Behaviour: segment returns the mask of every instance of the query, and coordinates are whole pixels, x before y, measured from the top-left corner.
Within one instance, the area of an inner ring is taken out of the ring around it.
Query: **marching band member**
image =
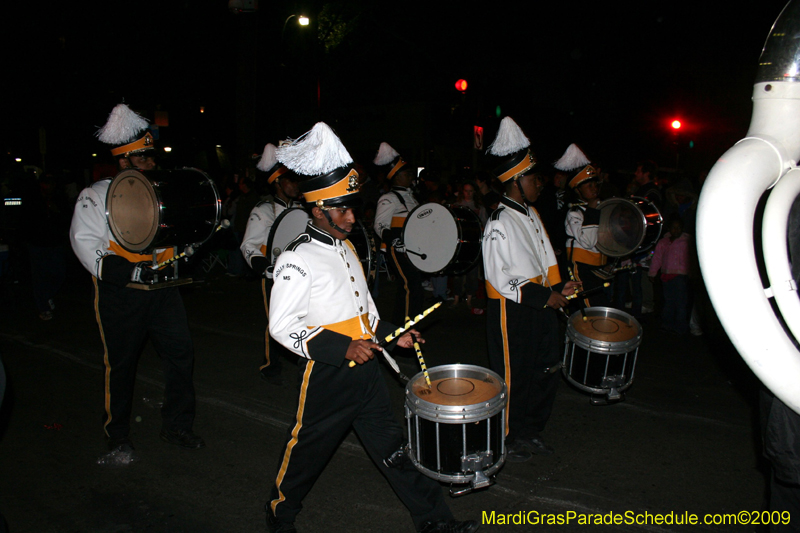
[[[424,292],[420,273],[407,258],[405,248],[401,240],[403,226],[408,215],[419,203],[410,188],[416,177],[415,169],[409,164],[387,143],[382,142],[373,162],[376,166],[388,168],[386,178],[394,183],[390,191],[379,198],[376,210],[374,225],[375,232],[381,239],[381,251],[388,255],[387,263],[391,265],[395,275],[399,275],[403,283],[403,290],[398,290],[393,319],[401,324],[406,316],[415,316],[423,310]]]
[[[268,142],[256,167],[267,174],[267,181],[273,188],[273,201],[258,203],[251,211],[241,247],[241,251],[249,265],[257,274],[262,275],[262,292],[266,312],[269,316],[268,301],[272,285],[272,271],[268,268],[271,262],[270,253],[266,248],[272,226],[279,215],[288,209],[303,206],[298,200],[300,195],[297,175],[278,162],[276,156],[276,147]],[[280,384],[281,360],[277,356],[281,347],[270,338],[268,329],[265,334],[265,356],[259,369],[262,379],[274,384]]]
[[[422,475],[408,462],[387,461],[402,445],[403,431],[393,416],[387,388],[374,352],[380,346],[373,340],[391,332],[396,327],[381,320],[369,292],[362,267],[354,248],[347,238],[355,223],[354,208],[360,205],[358,176],[349,154],[331,129],[319,122],[309,133],[277,150],[277,159],[299,175],[309,177],[300,184],[311,219],[306,231],[288,246],[275,265],[269,322],[270,335],[300,357],[302,372],[296,420],[289,428],[285,449],[267,508],[267,524],[270,532],[295,532],[294,521],[302,506],[302,501],[348,431],[353,428],[369,454],[410,512],[417,532],[472,532],[478,528],[477,522],[456,522],[447,506],[438,483]],[[413,330],[399,338],[398,345],[409,348],[418,332]]]
[[[572,294],[579,283],[569,282],[562,286],[555,255],[544,227],[535,209],[529,206],[537,199],[541,189],[541,183],[534,169],[536,162],[529,148],[530,142],[520,128],[509,116],[502,121],[496,138],[488,152],[497,159],[494,172],[505,188],[505,193],[498,208],[491,216],[484,230],[483,253],[488,301],[487,320],[487,336],[490,365],[493,370],[504,377],[509,391],[506,443],[509,462],[521,462],[531,458],[531,454],[548,455],[554,451],[543,442],[541,434],[551,413],[559,378],[558,372],[560,335],[556,316],[552,309],[559,309],[567,305],[566,295]]]
[[[161,440],[190,449],[202,448],[206,443],[191,431],[195,414],[195,395],[192,376],[194,359],[194,352],[184,305],[177,287],[162,288],[158,290],[139,290],[127,287],[129,283],[151,283],[163,278],[164,272],[152,268],[153,256],[128,252],[114,240],[106,219],[106,195],[112,179],[105,179],[83,190],[76,203],[70,230],[72,248],[80,261],[93,277],[95,292],[95,311],[105,352],[105,398],[104,429],[110,453],[100,458],[99,465],[126,465],[137,459],[129,434],[133,392],[138,358],[148,336],[164,362],[165,387],[162,420]],[[147,129],[147,121],[120,103],[112,112],[107,123],[98,133],[100,141],[114,145],[111,154],[117,158],[120,169],[132,168],[146,171],[155,169],[153,137]],[[156,251],[157,261],[161,262],[173,256],[172,248]]]
[[[600,220],[600,211],[596,208],[600,202],[597,171],[577,145],[571,144],[560,159],[553,164],[556,169],[570,173],[568,185],[575,194],[579,201],[570,205],[565,221],[567,260],[575,279],[583,283],[584,290],[589,290],[602,285],[605,280],[589,273],[606,264],[607,258],[597,248],[598,232]],[[607,306],[609,302],[601,291],[592,297],[592,304]],[[584,300],[588,307],[588,300]]]

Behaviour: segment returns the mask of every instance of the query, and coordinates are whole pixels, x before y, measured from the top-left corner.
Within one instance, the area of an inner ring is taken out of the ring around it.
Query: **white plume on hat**
[[[506,156],[520,151],[529,147],[530,142],[521,129],[514,120],[507,116],[501,122],[496,138],[490,146],[488,151],[491,155],[498,156]]]
[[[122,144],[133,140],[137,135],[148,127],[148,121],[133,111],[126,105],[121,103],[114,107],[106,123],[96,134],[101,142],[114,145]]]
[[[381,166],[386,165],[392,162],[395,158],[399,157],[399,153],[392,147],[386,142],[382,142],[379,147],[378,151],[373,161],[374,165]]]
[[[270,170],[278,162],[276,153],[277,149],[274,144],[268,143],[265,147],[262,155],[257,165],[257,169],[265,172]]]
[[[560,159],[556,161],[553,165],[556,169],[564,171],[569,171],[578,169],[590,164],[590,161],[577,145],[573,143],[567,149]]]
[[[338,168],[351,164],[353,160],[340,140],[329,126],[322,122],[318,122],[312,129],[293,141],[277,149],[277,160],[282,163],[288,168],[298,174],[308,176],[315,176],[328,173]]]

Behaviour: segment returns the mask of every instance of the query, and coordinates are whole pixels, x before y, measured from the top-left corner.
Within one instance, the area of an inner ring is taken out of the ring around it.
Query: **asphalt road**
[[[286,363],[280,387],[261,381],[257,371],[266,325],[259,283],[229,278],[216,269],[204,281],[182,288],[196,350],[195,379],[198,401],[195,431],[207,441],[207,448],[190,452],[159,441],[162,370],[157,354],[149,345],[141,357],[134,399],[132,437],[143,460],[125,469],[107,469],[95,464],[104,447],[101,424],[103,388],[102,348],[94,315],[89,276],[73,266],[69,279],[59,295],[54,319],[45,323],[37,318],[27,282],[4,278],[0,353],[10,381],[0,417],[0,508],[12,533],[81,532],[264,532],[264,504],[274,478],[284,437],[297,403],[297,368]],[[587,395],[562,382],[545,438],[557,453],[521,464],[506,464],[491,488],[448,500],[457,518],[486,521],[480,531],[633,531],[756,531],[756,526],[654,524],[654,515],[712,514],[762,510],[765,482],[755,421],[757,384],[711,316],[702,337],[674,338],[659,332],[654,316],[645,320],[635,382],[623,403],[593,407]],[[296,524],[301,531],[356,531],[413,532],[409,515],[352,434],[346,438],[309,495]],[[420,326],[428,341],[424,348],[428,367],[458,362],[488,366],[485,345],[485,318],[462,308],[439,310]],[[517,512],[531,520],[548,513],[572,518],[564,525],[513,525]],[[631,524],[588,526],[577,523],[581,516],[603,517],[612,513],[634,518]],[[384,368],[399,420],[403,415],[404,387]],[[380,309],[390,309],[391,285],[384,278],[378,300]],[[415,358],[400,357],[401,370],[410,376],[419,371]],[[511,525],[498,525],[501,516],[509,518]]]

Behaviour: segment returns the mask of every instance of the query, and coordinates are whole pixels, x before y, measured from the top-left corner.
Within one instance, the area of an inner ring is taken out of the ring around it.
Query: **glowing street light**
[[[301,16],[298,16],[298,23],[302,26],[308,26],[310,21],[308,17],[303,15],[299,15]]]

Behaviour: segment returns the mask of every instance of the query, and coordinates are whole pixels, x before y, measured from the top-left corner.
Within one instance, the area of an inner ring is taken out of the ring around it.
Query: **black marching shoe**
[[[528,451],[527,447],[522,440],[515,440],[513,441],[506,441],[505,445],[506,447],[506,461],[513,463],[522,463],[532,459],[532,453]]]
[[[530,439],[525,439],[522,441],[527,449],[535,455],[546,456],[554,454],[554,449],[546,444],[544,442],[540,437],[535,437]]]
[[[168,443],[177,445],[184,448],[191,449],[197,449],[205,447],[205,443],[203,439],[195,434],[190,430],[181,429],[173,431],[162,429],[160,436],[161,440]]]
[[[459,521],[454,519],[447,521],[443,520],[426,522],[419,531],[418,533],[472,533],[478,530],[479,526],[478,522],[473,520],[463,521]]]
[[[277,517],[274,516],[270,509],[267,512],[267,530],[271,533],[296,533],[297,531],[293,523],[288,523],[280,521]]]

